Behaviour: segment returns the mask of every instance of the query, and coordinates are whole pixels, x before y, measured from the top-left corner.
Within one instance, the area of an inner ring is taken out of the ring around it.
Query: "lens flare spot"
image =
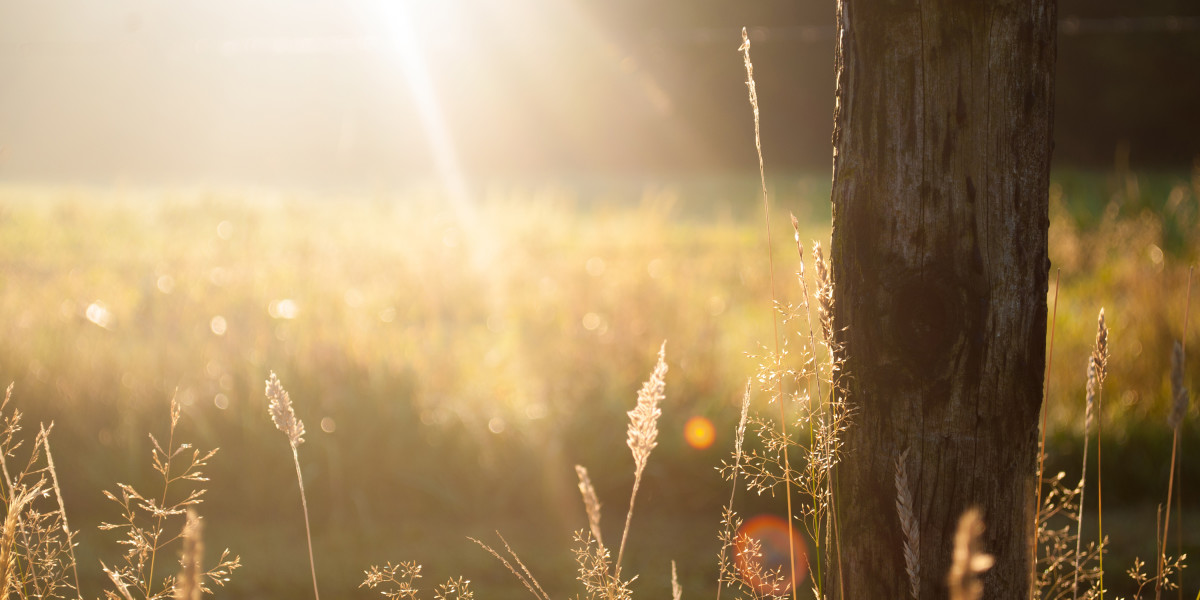
[[[227,321],[222,315],[216,315],[210,321],[210,328],[213,334],[219,336],[223,336],[227,331]]]
[[[714,443],[716,434],[714,424],[708,419],[701,416],[693,416],[685,423],[684,430],[684,435],[686,443],[693,448],[698,449],[705,449],[710,447]]]
[[[89,304],[85,311],[86,318],[91,322],[105,329],[111,329],[113,319],[111,313],[103,303],[98,301]]]
[[[272,301],[268,306],[268,313],[273,319],[290,320],[295,319],[299,313],[299,306],[295,300],[288,298]]]
[[[788,564],[789,560],[788,525],[784,519],[770,514],[753,517],[738,529],[735,552],[737,568],[744,582],[761,594],[780,596],[787,594],[791,588],[793,569],[796,583],[802,582],[807,574],[807,548],[800,534],[793,527],[792,536],[794,551],[794,560],[789,570]]]

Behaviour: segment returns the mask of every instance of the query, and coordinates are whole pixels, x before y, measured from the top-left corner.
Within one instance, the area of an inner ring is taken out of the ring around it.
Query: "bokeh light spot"
[[[593,331],[600,327],[601,323],[601,317],[597,314],[593,312],[588,312],[582,319],[582,326],[589,331]]]
[[[164,294],[170,294],[173,290],[175,286],[175,281],[172,276],[164,274],[158,277],[156,284],[157,288]]]
[[[268,312],[272,318],[287,320],[295,319],[299,313],[299,305],[292,299],[286,298],[270,302],[268,308]]]
[[[786,594],[791,588],[791,579],[793,568],[797,584],[803,581],[807,573],[807,547],[799,533],[793,527],[792,534],[794,549],[794,560],[792,568],[788,567],[789,558],[788,523],[778,516],[766,514],[757,516],[745,522],[737,531],[736,554],[736,565],[745,583],[754,588],[761,594],[780,596]]]
[[[210,328],[213,334],[219,336],[223,336],[227,330],[227,323],[225,317],[218,315],[212,318],[210,322]]]
[[[98,301],[89,304],[85,311],[86,318],[91,322],[105,329],[110,329],[112,324],[112,315],[104,304]]]
[[[684,430],[684,437],[687,444],[693,448],[698,449],[705,449],[710,447],[715,441],[715,428],[713,424],[709,419],[702,416],[693,416],[685,423]]]
[[[327,416],[322,418],[320,422],[320,427],[323,432],[328,433],[333,433],[336,429],[336,423],[334,419]]]

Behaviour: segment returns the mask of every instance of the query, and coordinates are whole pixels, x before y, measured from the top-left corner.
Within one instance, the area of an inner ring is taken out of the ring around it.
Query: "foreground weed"
[[[1036,585],[1034,597],[1043,600],[1064,600],[1075,596],[1080,589],[1085,599],[1098,598],[1100,573],[1098,563],[1101,547],[1095,542],[1089,542],[1086,547],[1080,545],[1078,527],[1083,480],[1071,487],[1064,483],[1066,475],[1061,472],[1054,477],[1046,480],[1036,533],[1037,537]]]
[[[209,480],[202,472],[218,449],[203,453],[187,444],[175,445],[175,436],[180,414],[180,404],[173,398],[170,409],[170,427],[165,448],[152,433],[152,466],[161,478],[162,488],[157,497],[147,497],[130,485],[117,483],[119,495],[105,490],[104,495],[121,508],[121,522],[100,524],[101,530],[122,532],[124,537],[118,542],[127,547],[122,564],[114,567],[102,566],[115,588],[104,592],[108,600],[131,600],[133,595],[150,600],[175,597],[177,579],[173,574],[156,581],[155,573],[158,559],[165,549],[191,536],[198,536],[198,518],[188,520],[187,513],[201,503],[206,490],[195,485]],[[240,557],[230,558],[227,548],[222,553],[215,566],[201,574],[199,570],[194,573],[195,583],[203,593],[212,593],[203,583],[204,579],[222,587],[233,571],[240,567]],[[191,546],[192,553],[199,552],[193,541]],[[190,561],[200,560],[197,553]]]
[[[390,600],[417,600],[418,590],[414,582],[421,577],[421,566],[412,560],[395,564],[389,562],[383,567],[373,566],[365,572],[366,578],[359,587],[374,589],[378,588],[381,595]],[[448,579],[445,583],[438,585],[434,592],[434,600],[473,600],[474,592],[470,588],[470,581],[458,577]]]
[[[5,503],[3,533],[0,537],[0,595],[7,598],[12,592],[23,598],[79,598],[77,566],[73,551],[74,535],[67,526],[49,445],[49,434],[52,427],[41,427],[28,457],[19,470],[10,469],[10,458],[14,461],[23,442],[18,436],[21,430],[22,413],[14,408],[9,412],[12,390],[12,384],[7,389],[0,410],[3,429],[0,433],[0,465],[4,478],[3,498]],[[52,493],[55,499],[54,504],[48,500]]]
[[[500,533],[496,532],[504,547],[506,552],[512,559],[511,563],[503,556],[491,547],[475,538],[468,538],[496,558],[517,577],[537,600],[550,600],[545,591],[523,562]],[[628,600],[626,597],[621,600]]]
[[[602,541],[600,526],[600,504],[585,467],[576,465],[576,470],[579,480],[579,487],[588,519],[589,529],[576,532],[574,554],[580,570],[577,578],[584,587],[588,600],[631,600],[630,585],[636,576],[624,580],[621,574],[621,557],[628,537],[636,496],[649,455],[657,445],[658,421],[661,416],[660,404],[665,398],[665,377],[667,370],[664,342],[660,348],[654,369],[639,391],[636,407],[628,412],[627,442],[634,460],[634,480],[617,560],[613,561],[610,550]],[[537,600],[549,600],[548,596],[520,558],[497,531],[509,559],[478,539],[469,538],[507,567]]]

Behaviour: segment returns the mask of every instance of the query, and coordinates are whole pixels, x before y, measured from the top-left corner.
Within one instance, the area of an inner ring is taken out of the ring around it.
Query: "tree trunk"
[[[896,498],[896,458],[908,450],[907,470],[919,532],[920,598],[944,598],[957,518],[970,506],[979,506],[985,522],[984,549],[996,557],[995,566],[983,577],[986,598],[1027,598],[1032,564],[1038,419],[1045,365],[1049,161],[1051,153],[1056,0],[1003,1],[977,0],[866,2],[839,0],[834,155],[832,264],[837,355],[841,359],[840,393],[854,412],[844,436],[843,462],[837,469],[841,556],[846,599],[910,598]]]

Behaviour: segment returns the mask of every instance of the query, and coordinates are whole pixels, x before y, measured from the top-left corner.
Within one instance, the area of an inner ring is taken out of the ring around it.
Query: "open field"
[[[466,535],[492,543],[499,528],[555,597],[574,593],[570,532],[587,526],[572,466],[587,465],[612,526],[626,506],[631,465],[623,433],[629,411],[664,339],[669,367],[658,448],[647,466],[627,558],[639,597],[667,595],[672,558],[688,596],[704,596],[715,583],[720,511],[729,489],[714,470],[730,451],[740,395],[770,337],[769,270],[753,181],[725,180],[621,184],[494,185],[483,190],[479,204],[455,208],[427,189],[350,198],[272,192],[0,187],[0,382],[15,381],[14,400],[31,425],[54,420],[52,441],[71,522],[81,533],[80,562],[85,596],[99,593],[98,557],[111,564],[122,551],[97,523],[116,518],[116,509],[99,494],[119,482],[148,485],[149,432],[163,437],[172,395],[184,408],[178,435],[202,448],[222,447],[207,469],[206,536],[210,550],[231,546],[246,563],[224,594],[233,597],[300,596],[309,584],[295,479],[285,441],[268,418],[262,383],[273,370],[286,385],[309,434],[300,451],[323,589],[332,597],[371,596],[354,589],[367,565],[402,560],[423,562],[427,589],[456,573],[472,579],[482,597],[509,598],[526,592]],[[1170,345],[1183,320],[1187,268],[1200,254],[1200,173],[1058,173],[1051,190],[1051,261],[1061,272],[1050,395],[1050,471],[1078,472],[1085,365],[1101,306],[1107,313],[1112,351],[1104,404],[1106,522],[1113,522],[1110,587],[1118,590],[1133,548],[1145,558],[1154,504],[1164,497],[1171,441],[1166,426]],[[802,218],[802,240],[828,240],[828,183],[817,175],[773,181],[775,256],[782,303],[800,303],[788,210]],[[1187,523],[1198,523],[1200,464],[1185,459],[1181,471]],[[684,443],[683,424],[695,415],[717,423],[715,446],[699,450]],[[778,500],[743,495],[743,513],[779,511]],[[1193,408],[1183,430],[1184,457],[1200,437]],[[795,328],[788,340],[803,349],[807,339]],[[1200,349],[1194,324],[1187,345]],[[1200,381],[1192,358],[1189,381]]]

